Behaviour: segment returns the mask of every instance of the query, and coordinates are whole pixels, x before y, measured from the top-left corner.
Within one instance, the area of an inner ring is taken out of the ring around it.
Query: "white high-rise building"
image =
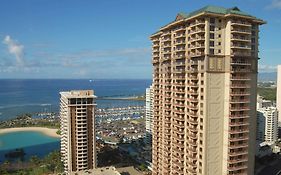
[[[96,156],[96,152],[95,121],[95,107],[96,105],[94,99],[95,98],[93,90],[80,90],[78,91],[74,91],[60,92],[61,97],[60,100],[60,106],[61,128],[61,146],[62,162],[64,163],[65,173],[68,174],[72,174],[80,171],[92,169],[96,168],[97,160]]]
[[[258,129],[257,135],[257,139],[261,142],[263,142],[272,143],[276,141],[278,137],[278,127],[277,123],[278,119],[277,109],[274,107],[267,107],[265,108],[259,108],[257,113],[258,121],[258,125],[257,129]]]
[[[153,120],[152,122],[153,116],[153,85],[152,85],[148,88],[146,88],[146,142],[149,144],[151,144],[152,140],[152,128]]]
[[[281,112],[281,65],[278,65],[277,70],[277,109],[279,113],[278,124],[279,127],[281,127],[281,114],[280,116]]]

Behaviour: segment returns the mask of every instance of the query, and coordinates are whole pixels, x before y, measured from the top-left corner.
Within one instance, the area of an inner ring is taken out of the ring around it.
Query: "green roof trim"
[[[206,6],[202,8],[193,12],[189,13],[190,14],[184,13],[180,13],[178,14],[184,17],[184,18],[188,18],[205,12],[207,13],[224,14],[222,15],[231,14],[235,14],[245,16],[251,17],[255,18],[255,17],[250,15],[247,13],[240,11],[241,10],[237,7],[230,8],[226,8],[215,6]]]

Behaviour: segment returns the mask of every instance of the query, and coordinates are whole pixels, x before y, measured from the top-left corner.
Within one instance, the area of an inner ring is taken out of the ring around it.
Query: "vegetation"
[[[42,127],[53,128],[58,129],[60,126],[59,118],[32,118],[32,115],[30,114],[23,114],[18,116],[14,119],[9,120],[0,122],[0,129],[3,128],[23,127]]]
[[[41,159],[40,158],[36,156],[32,156],[27,162],[18,161],[16,162],[12,162],[6,161],[0,165],[0,174],[3,175],[34,175],[49,174],[53,174],[62,173],[63,171],[63,165],[61,161],[60,151],[55,151],[48,154],[48,155]]]
[[[263,97],[267,100],[276,101],[276,88],[270,88],[258,87],[258,94]]]

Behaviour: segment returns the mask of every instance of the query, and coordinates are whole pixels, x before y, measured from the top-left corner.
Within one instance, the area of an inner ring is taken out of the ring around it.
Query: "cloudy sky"
[[[0,34],[0,78],[115,78],[144,79],[151,78],[151,57],[149,35],[155,32],[162,26],[175,19],[177,12],[190,12],[210,4],[228,7],[238,6],[240,9],[267,21],[267,24],[261,27],[260,44],[260,72],[273,72],[277,64],[281,64],[281,0],[237,0],[229,2],[224,0],[192,0],[158,0],[82,0],[2,0],[0,6],[0,17],[1,21]]]

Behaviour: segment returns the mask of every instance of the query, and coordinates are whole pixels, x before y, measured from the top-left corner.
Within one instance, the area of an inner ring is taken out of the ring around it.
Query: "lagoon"
[[[51,137],[39,132],[33,131],[22,131],[20,132],[15,132],[0,134],[0,159],[1,163],[5,158],[5,154],[10,151],[19,148],[23,148],[26,155],[23,159],[28,159],[30,156],[35,155],[39,157],[42,157],[49,153],[49,152],[60,149],[60,140],[59,138]]]

